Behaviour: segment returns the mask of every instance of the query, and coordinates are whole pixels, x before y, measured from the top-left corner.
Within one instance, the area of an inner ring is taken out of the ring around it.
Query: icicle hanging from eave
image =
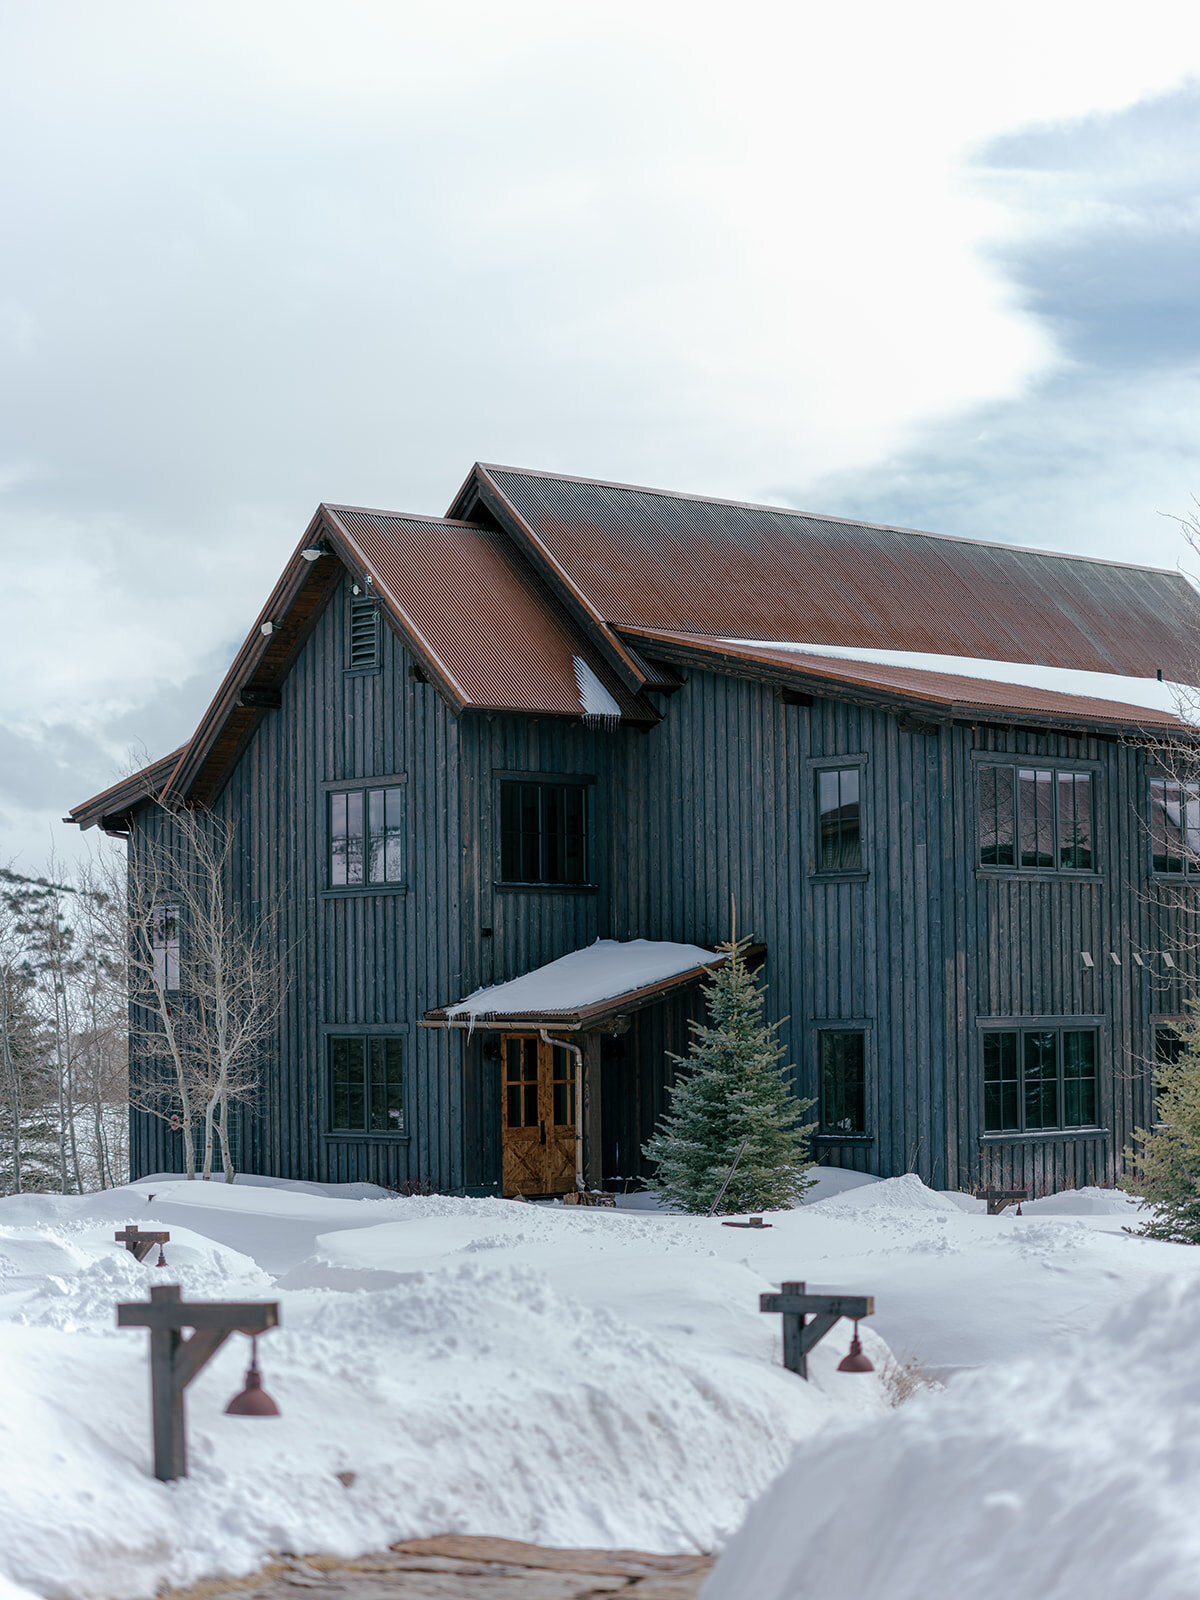
[[[618,726],[621,718],[621,711],[618,703],[587,662],[578,656],[573,656],[573,663],[585,724],[613,729]]]

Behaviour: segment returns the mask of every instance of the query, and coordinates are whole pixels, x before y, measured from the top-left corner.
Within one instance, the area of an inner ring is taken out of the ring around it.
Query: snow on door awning
[[[672,942],[601,940],[507,982],[478,990],[457,1003],[425,1013],[425,1026],[476,1028],[529,1028],[541,1025],[576,1030],[596,1026],[617,1014],[653,1003],[675,989],[698,981],[727,958],[699,946]],[[747,954],[752,958],[763,953],[754,947]]]

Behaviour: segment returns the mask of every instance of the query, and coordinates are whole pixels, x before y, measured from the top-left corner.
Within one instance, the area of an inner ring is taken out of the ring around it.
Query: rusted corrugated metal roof
[[[807,692],[893,703],[898,699],[950,718],[976,718],[992,713],[1011,721],[1014,714],[1057,726],[1133,729],[1179,729],[1185,725],[1172,714],[1140,705],[909,667],[854,661],[747,643],[717,640],[707,635],[661,630],[622,630],[632,643],[650,653],[660,649],[669,660],[728,671],[742,666],[754,669],[753,674],[791,683]]]
[[[468,523],[335,506],[324,508],[407,631],[421,641],[431,662],[444,674],[462,707],[577,717],[586,714],[575,662],[583,661],[617,703],[623,720],[649,724],[657,719],[647,704],[625,688],[594,647],[574,629],[503,533]]]
[[[804,640],[814,644],[912,650],[1150,676],[1160,667],[1168,678],[1191,681],[1200,655],[1195,592],[1179,573],[732,502],[481,464],[455,503],[466,506],[479,491],[508,508],[513,531],[551,582],[559,573],[610,626],[671,629],[723,637]]]
[[[86,828],[99,824],[103,826],[108,819],[117,819],[126,814],[130,806],[161,789],[167,782],[185,751],[183,746],[134,773],[127,776],[83,804],[72,809],[63,820]]]

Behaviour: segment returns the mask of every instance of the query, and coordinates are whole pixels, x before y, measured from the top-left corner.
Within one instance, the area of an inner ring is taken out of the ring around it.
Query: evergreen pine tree
[[[1132,1173],[1121,1180],[1121,1187],[1146,1201],[1154,1209],[1138,1232],[1152,1239],[1200,1245],[1200,1016],[1195,1016],[1179,1029],[1183,1047],[1174,1062],[1157,1062],[1154,1073],[1156,1126],[1150,1130],[1135,1128],[1133,1138],[1140,1147],[1137,1153],[1125,1151],[1126,1160],[1135,1166]]]
[[[681,1070],[672,1090],[669,1107],[643,1153],[657,1170],[649,1185],[673,1210],[706,1213],[713,1205],[744,1140],[746,1146],[722,1200],[721,1209],[729,1214],[792,1207],[813,1181],[804,1171],[810,1163],[809,1139],[815,1124],[802,1125],[803,1115],[814,1101],[795,1099],[780,1061],[783,1051],[776,1038],[779,1024],[763,1024],[764,989],[744,959],[749,940],[735,940],[718,947],[728,958],[703,985],[710,1019],[705,1024],[693,1023],[693,1046],[687,1057],[671,1056]]]

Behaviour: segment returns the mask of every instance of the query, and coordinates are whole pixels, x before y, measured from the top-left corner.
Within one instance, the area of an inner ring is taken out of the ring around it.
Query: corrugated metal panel
[[[1145,675],[1161,667],[1169,677],[1187,679],[1196,658],[1196,596],[1181,574],[762,507],[491,466],[480,469],[545,552],[609,624],[661,628],[741,638],[793,639],[820,644],[906,649]]]
[[[331,507],[330,511],[380,588],[442,666],[467,707],[578,717],[585,713],[574,663],[583,660],[620,708],[622,717],[645,724],[655,715],[620,683],[609,667],[569,623],[503,533],[466,523]]]
[[[807,686],[813,694],[838,686],[880,691],[884,697],[903,696],[905,700],[924,702],[957,717],[981,711],[1060,718],[1068,723],[1092,722],[1106,726],[1180,728],[1180,720],[1172,714],[1137,705],[900,666],[860,662],[717,640],[705,635],[639,629],[628,631],[645,649],[677,647],[711,661],[717,670],[739,662],[777,668],[794,681],[809,680]]]

